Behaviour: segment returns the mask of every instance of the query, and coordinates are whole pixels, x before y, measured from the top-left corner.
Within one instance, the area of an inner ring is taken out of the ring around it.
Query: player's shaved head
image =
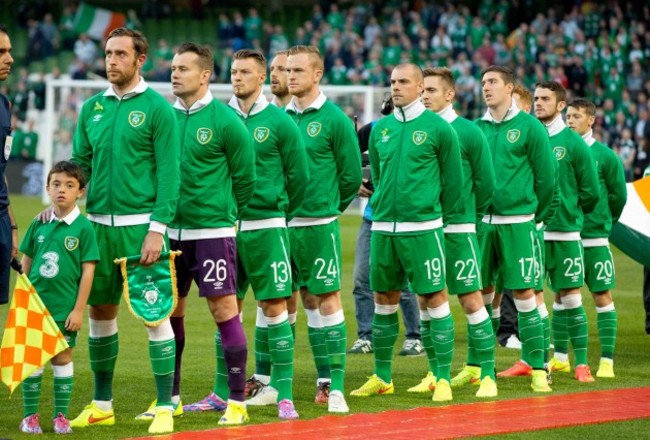
[[[395,66],[393,70],[400,70],[407,69],[411,71],[413,75],[413,79],[418,82],[423,81],[424,76],[421,68],[417,65],[409,62],[404,62],[406,63],[401,63]]]

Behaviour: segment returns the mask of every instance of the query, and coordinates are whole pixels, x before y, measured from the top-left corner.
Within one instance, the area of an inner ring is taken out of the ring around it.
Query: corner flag
[[[19,274],[17,279],[8,315],[0,348],[0,379],[8,386],[11,394],[21,382],[36,370],[41,367],[57,354],[66,349],[68,345],[63,335],[25,274]]]

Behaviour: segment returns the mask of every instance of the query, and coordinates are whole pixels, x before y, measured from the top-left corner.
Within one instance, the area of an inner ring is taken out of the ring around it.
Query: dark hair
[[[253,59],[262,67],[266,70],[266,66],[267,62],[263,54],[259,50],[247,49],[241,49],[234,53],[232,57],[233,60]]]
[[[49,172],[47,178],[47,187],[50,183],[51,176],[56,173],[63,173],[70,177],[76,179],[79,183],[80,190],[86,187],[86,177],[84,172],[81,167],[77,164],[73,162],[69,161],[60,161],[55,164]]]
[[[148,50],[148,43],[146,39],[142,33],[136,30],[129,29],[124,27],[120,27],[115,29],[110,32],[108,36],[107,41],[114,37],[130,37],[132,40],[136,55],[137,56],[142,55],[142,54],[146,55]]]
[[[10,35],[8,34],[8,30],[7,28],[4,24],[0,24],[0,33],[5,33],[3,34]]]
[[[212,71],[214,67],[214,60],[212,51],[209,46],[205,45],[201,45],[194,43],[189,42],[181,44],[179,48],[177,49],[176,54],[182,54],[188,52],[193,53],[197,55],[199,59],[198,63],[200,67],[204,70]]]
[[[499,73],[502,79],[506,85],[510,83],[515,84],[515,76],[513,70],[507,67],[495,65],[491,65],[485,69],[481,73],[481,80],[488,72],[494,72]]]
[[[591,101],[585,98],[576,98],[568,104],[568,107],[573,107],[580,110],[584,110],[588,116],[595,116],[596,112],[596,108],[595,104]]]
[[[443,67],[430,67],[423,70],[423,75],[426,79],[426,77],[432,77],[437,76],[451,88],[455,88],[455,80],[452,72],[449,68]]]
[[[566,101],[566,91],[564,87],[560,83],[556,81],[541,81],[536,84],[535,88],[541,88],[550,90],[554,93],[556,97],[558,102],[561,101]]]

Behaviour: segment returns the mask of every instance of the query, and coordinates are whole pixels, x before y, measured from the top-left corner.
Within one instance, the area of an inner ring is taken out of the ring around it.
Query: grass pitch
[[[641,287],[642,283],[642,267],[614,249],[618,285],[614,292],[615,302],[619,315],[619,329],[615,360],[616,379],[598,379],[592,384],[580,384],[569,375],[555,374],[552,395],[561,400],[561,394],[581,391],[650,385],[650,362],[649,337],[645,335]],[[156,394],[147,351],[147,336],[143,326],[122,306],[118,321],[120,340],[120,352],[115,373],[114,399],[117,421],[115,427],[99,427],[75,430],[74,438],[112,439],[147,435],[148,423],[135,421],[133,417],[146,409]],[[212,388],[214,373],[214,355],[213,340],[215,327],[204,301],[199,299],[195,288],[189,295],[186,319],[186,343],[183,366],[182,399],[187,404],[205,396]],[[389,409],[406,409],[418,406],[433,405],[428,395],[409,395],[405,389],[415,384],[426,374],[426,357],[406,358],[395,355],[393,365],[394,395],[374,398],[347,398],[352,412],[377,412]],[[316,374],[306,336],[306,318],[302,309],[298,315],[294,389],[296,406],[302,420],[327,415],[327,407],[313,404]],[[650,428],[650,420],[624,422],[512,434],[509,438],[578,438],[591,437],[644,438]],[[343,284],[342,295],[348,328],[348,347],[357,338],[352,293],[352,273],[355,241],[360,218],[354,215],[344,215],[340,220],[343,252]],[[92,375],[89,368],[87,342],[88,329],[86,323],[80,333],[74,355],[75,383],[69,416],[74,417],[92,399]],[[10,399],[5,387],[0,394],[0,437],[25,438],[17,429],[22,416],[22,396],[19,388]],[[351,355],[347,357],[346,393],[362,384],[373,371],[373,355]],[[12,206],[22,234],[42,206],[39,198],[12,196]],[[452,312],[456,322],[456,349],[454,357],[453,373],[460,369],[465,359],[466,321],[456,299],[451,298]],[[52,411],[52,370],[47,366],[44,376],[40,408],[41,424],[45,431],[45,438],[53,436],[50,423]],[[175,432],[217,428],[218,414],[191,414],[175,419]],[[598,365],[599,353],[595,312],[590,295],[585,291],[583,299],[590,323],[589,361],[594,375]],[[528,378],[499,379],[499,400],[532,396]],[[253,342],[255,311],[253,296],[249,294],[245,303],[244,322],[249,344],[248,375],[254,371]],[[273,422],[278,421],[275,407],[249,408],[251,423]],[[521,352],[498,347],[497,352],[497,370],[509,367],[519,356]],[[475,402],[475,387],[454,391],[454,403]],[[8,306],[0,306],[0,325],[4,326]],[[396,346],[396,354],[403,341],[403,330]],[[499,417],[507,424],[507,414],[494,414]],[[547,294],[547,302],[550,311],[551,296]]]

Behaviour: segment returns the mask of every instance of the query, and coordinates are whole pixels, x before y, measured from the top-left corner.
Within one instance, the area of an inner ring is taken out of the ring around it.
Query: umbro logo
[[[241,368],[237,367],[234,367],[230,369],[230,373],[235,374],[240,374],[241,372]]]
[[[223,282],[219,281],[218,281],[213,284],[216,290],[217,289],[222,289],[223,287]]]
[[[289,342],[285,340],[282,340],[277,343],[278,348],[279,347],[286,347],[289,343]]]

